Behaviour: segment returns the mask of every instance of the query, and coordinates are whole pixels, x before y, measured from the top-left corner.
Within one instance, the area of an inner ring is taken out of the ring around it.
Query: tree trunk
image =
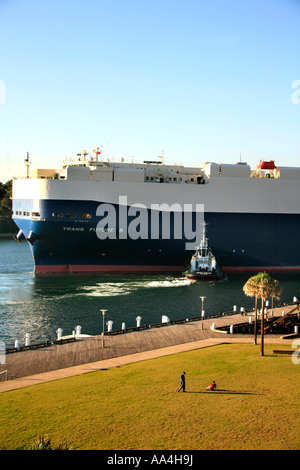
[[[261,322],[261,356],[264,356],[264,300],[262,297],[262,303]]]
[[[257,295],[255,298],[255,316],[254,333],[254,344],[257,345]]]

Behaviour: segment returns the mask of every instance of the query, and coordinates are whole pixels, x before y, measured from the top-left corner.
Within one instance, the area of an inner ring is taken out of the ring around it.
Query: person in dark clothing
[[[183,392],[185,392],[185,372],[183,372],[180,377],[180,382],[181,384],[178,390],[179,393],[182,388]]]

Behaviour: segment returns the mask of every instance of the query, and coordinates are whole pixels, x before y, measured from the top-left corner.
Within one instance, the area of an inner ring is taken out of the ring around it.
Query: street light
[[[103,324],[102,339],[102,348],[104,348],[104,320],[105,314],[107,310],[103,309],[101,309],[102,314],[103,318]]]
[[[203,308],[204,303],[204,299],[207,297],[203,296],[200,296],[202,303],[202,309],[201,313],[202,321],[202,330],[203,328],[203,321],[205,312]]]

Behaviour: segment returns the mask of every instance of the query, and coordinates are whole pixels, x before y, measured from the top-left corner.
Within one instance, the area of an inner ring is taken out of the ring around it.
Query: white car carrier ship
[[[62,170],[35,169],[31,178],[13,180],[13,218],[19,229],[17,240],[27,239],[32,250],[36,273],[81,272],[182,273],[199,244],[197,218],[200,207],[203,211],[202,218],[209,226],[210,247],[223,271],[250,270],[300,270],[299,234],[300,230],[300,168],[277,167],[273,161],[261,162],[253,171],[246,163],[228,164],[209,162],[198,168],[188,168],[181,165],[167,165],[163,160],[132,163],[105,161],[97,148],[93,157],[83,150],[76,160],[65,161]],[[187,220],[190,224],[190,229],[186,231]]]

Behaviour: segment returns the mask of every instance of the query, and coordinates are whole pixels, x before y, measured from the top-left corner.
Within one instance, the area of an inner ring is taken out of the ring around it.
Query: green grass
[[[259,346],[250,345],[228,344],[179,354],[38,385],[0,394],[0,448],[14,449],[34,443],[41,436],[47,436],[55,446],[64,445],[73,449],[143,450],[176,449],[186,450],[227,449],[300,449],[299,420],[299,404],[300,366],[292,363],[291,357],[274,356],[271,350],[280,348],[274,345],[265,345],[265,357],[260,357]],[[186,371],[187,393],[177,393],[180,373]],[[206,393],[205,388],[212,380],[216,380],[219,391]]]

